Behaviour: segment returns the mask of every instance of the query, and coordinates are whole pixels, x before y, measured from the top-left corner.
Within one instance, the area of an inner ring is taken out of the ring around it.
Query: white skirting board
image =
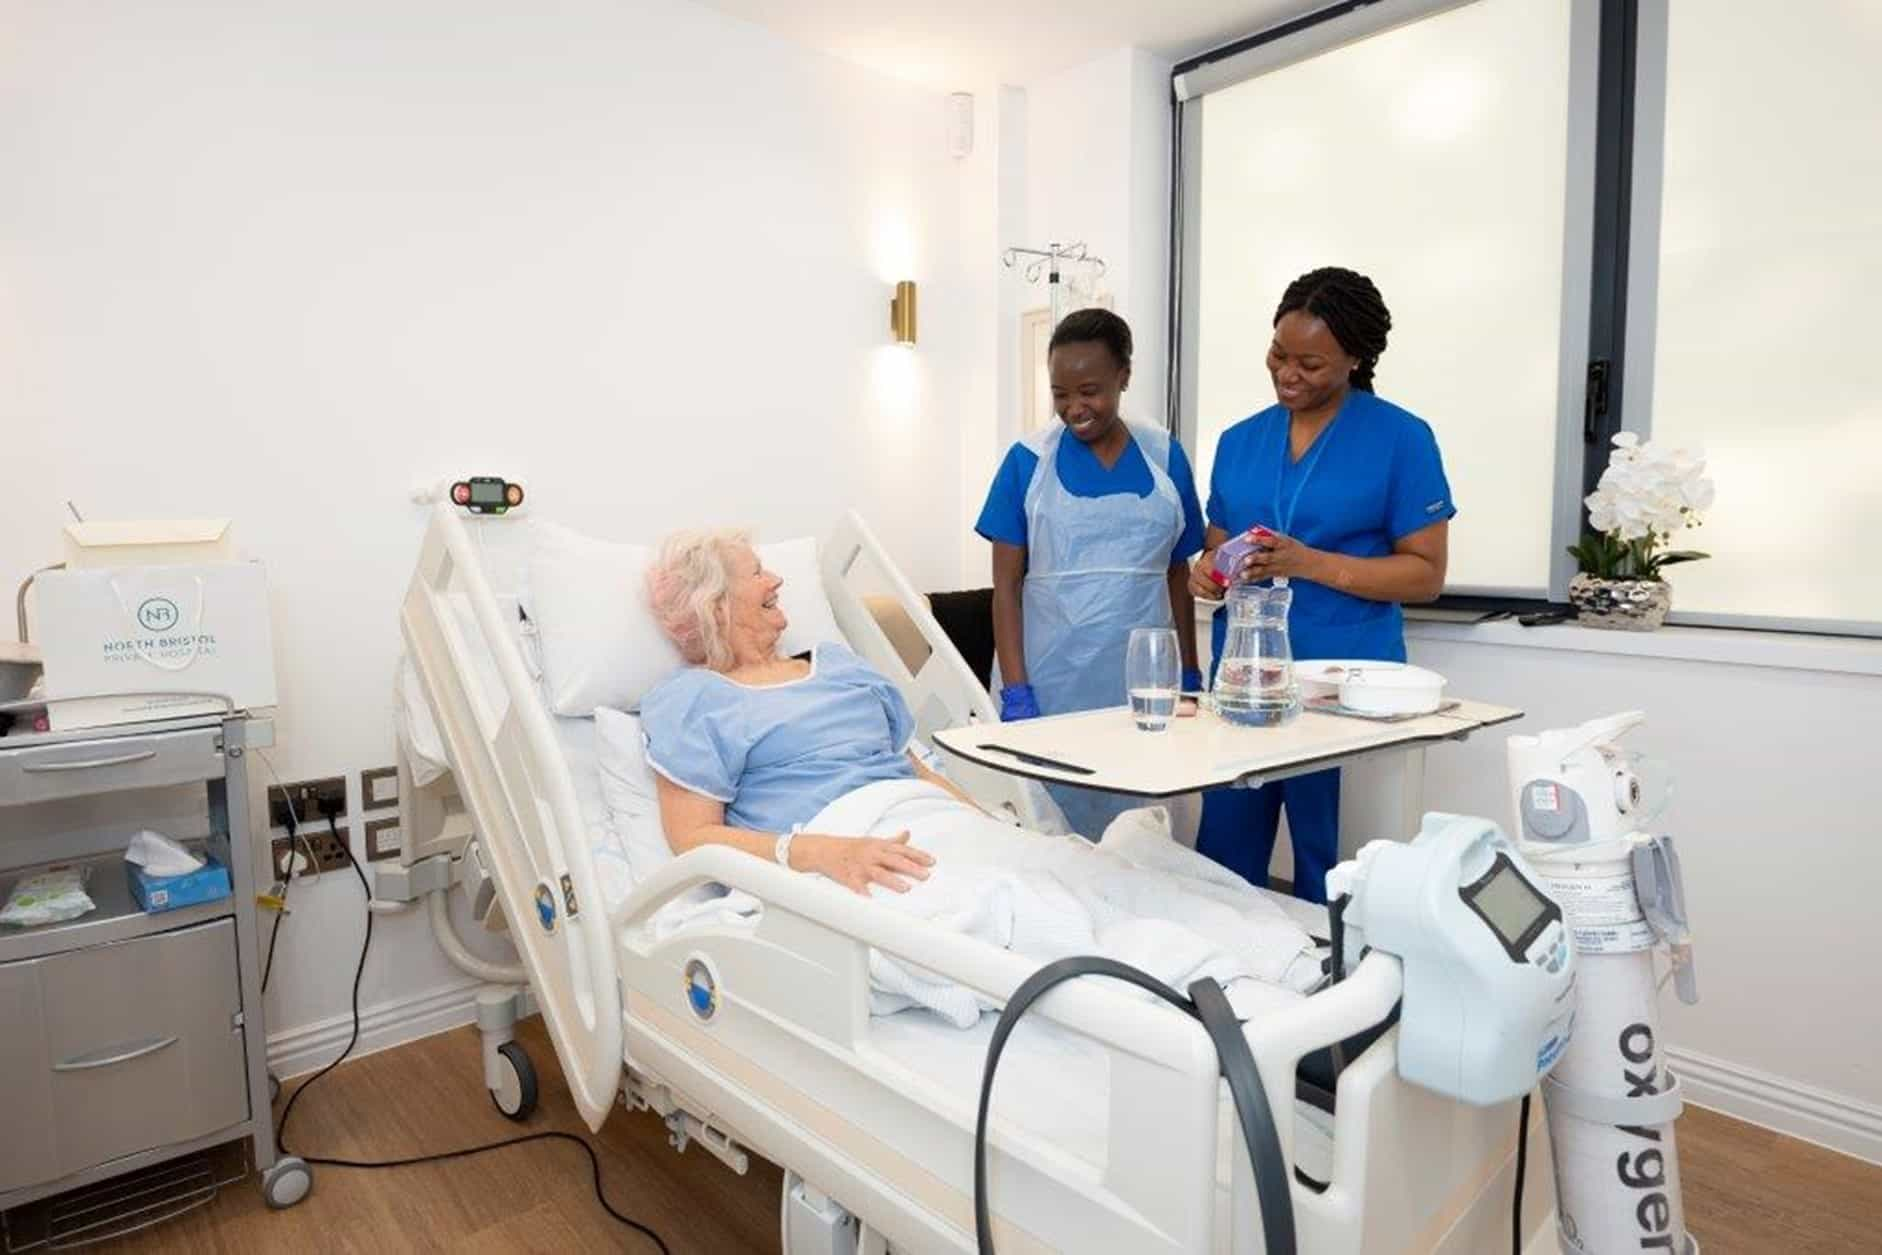
[[[476,1022],[476,994],[483,985],[471,981],[361,1009],[360,1041],[349,1058],[357,1058]],[[312,1072],[332,1061],[344,1049],[351,1032],[351,1011],[330,1018],[268,1035],[269,1068],[280,1080]],[[534,1003],[525,995],[525,1013],[534,1013]]]
[[[1874,1163],[1882,1164],[1882,1108],[1690,1051],[1668,1047],[1668,1062],[1681,1080],[1688,1102]]]

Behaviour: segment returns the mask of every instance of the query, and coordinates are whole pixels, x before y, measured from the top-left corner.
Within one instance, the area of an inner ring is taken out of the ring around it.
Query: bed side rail
[[[646,1031],[680,1044],[698,1023],[685,1001],[685,967],[699,957],[713,965],[725,1007],[709,1034],[720,1046],[760,1061],[814,1106],[841,1109],[856,1120],[858,1096],[832,1078],[830,1059],[866,1057],[869,1028],[868,963],[872,949],[967,986],[1000,1005],[1036,970],[1038,962],[906,915],[823,879],[792,873],[727,847],[709,845],[680,856],[635,891],[627,907],[624,952],[633,1005],[654,1004],[661,1014],[644,1016]],[[995,1204],[1006,1222],[1030,1233],[1083,1234],[1064,1249],[1127,1250],[1153,1255],[1207,1251],[1213,1223],[1218,1081],[1216,1054],[1200,1023],[1113,982],[1091,979],[1062,985],[1043,996],[1028,1018],[1051,1020],[1094,1043],[1109,1056],[1109,1163],[1101,1171],[993,1112],[989,1150]],[[903,1109],[921,1101],[948,1115],[958,1131],[951,1140],[922,1142],[922,1167],[936,1179],[920,1201],[962,1236],[973,1233],[971,1145],[976,1093],[875,1093],[866,1123],[889,1146],[907,1145],[893,1131],[926,1128]],[[643,927],[664,903],[705,882],[727,885],[764,902],[755,930],[708,925],[656,941]],[[1074,1218],[1057,1214],[1069,1191],[1078,1197]],[[714,1066],[708,1057],[689,1066]]]
[[[944,977],[1002,1003],[1040,966],[1036,961],[899,912],[820,877],[790,871],[723,845],[702,845],[672,860],[637,887],[619,912],[630,946],[661,907],[695,887],[713,883],[750,894],[764,904],[767,914],[774,907],[803,916],[853,941]],[[1097,1034],[1116,1046],[1166,1060],[1171,1024],[1186,1026],[1183,1037],[1213,1067],[1214,1049],[1199,1024],[1152,1001],[1129,994],[1112,982],[1093,980],[1066,984],[1044,996],[1032,1012],[1081,1031],[1104,1030]],[[839,1041],[864,1029],[859,1021],[853,1024],[820,1026]]]
[[[999,721],[985,684],[976,678],[931,611],[925,598],[912,586],[859,515],[852,510],[840,519],[820,552],[823,584],[837,622],[856,651],[901,688],[916,719],[916,735],[926,741],[939,729]],[[1021,780],[956,760],[950,761],[947,774],[991,810],[1003,811],[1022,824],[1036,828],[1042,825],[1031,795]],[[880,579],[900,606],[925,643],[928,657],[911,670],[868,606],[860,581],[869,575]]]
[[[468,808],[498,887],[504,910],[577,1106],[592,1129],[598,1129],[612,1106],[620,1079],[622,1038],[620,995],[613,941],[578,804],[546,711],[500,610],[466,527],[449,505],[435,506],[401,611],[401,631],[442,737],[460,795]],[[488,660],[502,690],[489,693],[479,681],[481,659]],[[471,640],[454,608],[467,607],[480,640]]]
[[[764,1005],[765,1019],[841,1050],[853,1050],[868,1028],[867,951],[871,948],[961,984],[1002,1005],[1037,966],[1034,961],[907,916],[816,877],[798,875],[725,847],[701,847],[675,860],[637,889],[623,909],[628,950],[653,963],[703,952],[722,965],[769,962],[736,953],[782,949],[804,970],[801,979],[782,979],[769,966],[739,982],[741,995]],[[1186,1250],[1189,1209],[1208,1220],[1215,1179],[1217,1058],[1199,1023],[1104,980],[1085,980],[1061,986],[1042,998],[1033,1011],[1099,1044],[1112,1056],[1104,1194],[1088,1200],[1119,1224],[1143,1224],[1147,1251],[1152,1232]],[[1275,1112],[1293,1112],[1295,1071],[1302,1056],[1348,1038],[1382,1019],[1401,996],[1399,961],[1375,953],[1341,984],[1304,1000],[1279,989],[1258,991],[1246,1032]],[[685,933],[655,944],[642,928],[664,903],[706,882],[747,892],[765,904],[756,936],[727,931]],[[1353,1191],[1366,1177],[1349,1165],[1324,1197],[1298,1186],[1293,1190],[1300,1226],[1315,1233],[1348,1232],[1361,1200]],[[1246,1152],[1237,1139],[1233,1230],[1240,1241],[1262,1232]],[[670,972],[641,993],[674,1003],[673,1011],[683,1019],[682,981]],[[1356,1124],[1363,1113],[1341,1110],[1342,1155],[1364,1153]],[[996,1139],[1025,1161],[1040,1154],[996,1129]],[[1294,1123],[1284,1118],[1278,1128],[1287,1159],[1294,1161]]]

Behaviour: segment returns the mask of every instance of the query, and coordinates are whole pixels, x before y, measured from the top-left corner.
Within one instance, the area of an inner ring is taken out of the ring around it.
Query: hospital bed
[[[752,1150],[786,1169],[780,1228],[787,1252],[953,1252],[973,1250],[973,1140],[979,1081],[993,1016],[964,1031],[920,1010],[872,1016],[867,976],[871,948],[1003,1002],[1037,965],[1015,954],[921,923],[834,885],[719,846],[692,850],[637,884],[601,874],[611,834],[597,793],[593,721],[552,715],[530,649],[527,519],[477,523],[439,505],[432,514],[401,616],[408,666],[403,723],[436,725],[436,749],[401,735],[402,864],[382,874],[378,897],[426,899],[445,953],[492,985],[480,1001],[488,1084],[501,1107],[516,1111],[520,1046],[506,1038],[525,981],[584,1120],[598,1130],[616,1102],[664,1118],[679,1150],[696,1141],[740,1172]],[[1050,993],[1009,1043],[993,1098],[988,1181],[999,1250],[1138,1254],[1261,1250],[1259,1204],[1207,1034],[1195,1020],[1104,981],[1084,980]],[[1292,1166],[1299,1248],[1312,1253],[1508,1250],[1517,1132],[1516,1104],[1474,1109],[1404,1083],[1395,1072],[1396,1028],[1386,1027],[1319,1092],[1296,1079],[1300,1063],[1388,1024],[1401,993],[1398,960],[1372,953],[1347,980],[1308,997],[1265,985],[1247,1029]],[[924,739],[937,729],[996,718],[987,694],[859,518],[844,518],[818,553],[825,594],[847,643],[901,686]],[[656,929],[664,907],[711,883],[747,893],[763,904],[756,918]],[[445,899],[456,886],[516,945],[517,964],[481,960],[455,933]],[[1554,1211],[1547,1142],[1531,1128],[1524,1237],[1532,1250],[1548,1249]],[[1028,821],[1033,803],[1013,778],[950,763],[983,804]],[[1324,939],[1324,911],[1278,898]]]

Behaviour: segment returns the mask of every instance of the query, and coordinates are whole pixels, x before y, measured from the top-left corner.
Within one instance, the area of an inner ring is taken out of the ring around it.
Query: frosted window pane
[[[1344,265],[1373,277],[1392,312],[1395,325],[1377,376],[1378,393],[1427,419],[1437,433],[1460,513],[1451,525],[1451,586],[1546,589],[1549,565],[1558,381],[1569,66],[1569,0],[1479,0],[1203,97],[1199,206],[1197,357],[1198,470],[1205,484],[1221,430],[1275,401],[1264,361],[1275,307],[1289,280],[1319,265]]]
[[[1653,438],[1704,447],[1719,493],[1704,527],[1679,541],[1715,554],[1712,560],[1671,569],[1677,611],[1882,622],[1882,485],[1882,352],[1882,73],[1882,6],[1871,0],[1825,0],[1782,8],[1677,0],[1670,9],[1663,200],[1651,422]]]

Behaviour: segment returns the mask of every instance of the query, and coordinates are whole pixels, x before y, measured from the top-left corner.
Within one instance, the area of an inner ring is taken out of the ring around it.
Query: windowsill
[[[1570,622],[1528,628],[1509,620],[1475,623],[1419,618],[1416,608],[1407,608],[1405,630],[1408,639],[1652,658],[1704,663],[1859,675],[1882,676],[1882,642],[1858,638],[1668,625],[1650,633],[1590,628]]]

